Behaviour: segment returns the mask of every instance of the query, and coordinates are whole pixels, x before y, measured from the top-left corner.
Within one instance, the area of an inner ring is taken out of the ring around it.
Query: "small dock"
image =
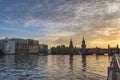
[[[108,67],[108,75],[107,80],[120,80],[120,54],[115,54],[112,56],[112,60],[110,64],[110,67]]]

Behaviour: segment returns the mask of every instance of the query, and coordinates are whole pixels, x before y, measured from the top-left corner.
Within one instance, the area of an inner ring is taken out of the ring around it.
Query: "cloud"
[[[19,25],[26,28],[33,27],[44,27],[45,30],[46,28],[46,34],[43,36],[39,36],[39,34],[36,38],[44,42],[55,44],[61,43],[62,44],[67,44],[69,40],[70,37],[73,37],[75,41],[75,44],[81,43],[82,36],[84,35],[86,38],[88,42],[87,42],[91,47],[91,43],[97,43],[101,41],[102,42],[109,40],[109,41],[113,40],[112,37],[113,37],[118,40],[120,38],[116,38],[119,36],[120,16],[120,1],[118,0],[28,0],[19,2],[18,0],[11,1],[11,3],[9,0],[3,1],[5,0],[1,0],[0,3],[1,4],[3,4],[0,7],[0,17],[2,17],[1,21],[2,20],[7,21],[14,24],[15,25]],[[41,28],[38,29],[41,31]],[[4,9],[2,8],[3,6],[4,8]]]

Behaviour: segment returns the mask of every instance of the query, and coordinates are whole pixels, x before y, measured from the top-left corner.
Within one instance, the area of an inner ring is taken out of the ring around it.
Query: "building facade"
[[[4,48],[4,39],[1,39],[0,42],[0,50],[3,50]]]
[[[0,49],[6,54],[22,54],[27,53],[25,54],[32,53],[39,53],[39,41],[30,39],[23,39],[17,38],[13,38],[11,39],[8,38],[0,40]]]
[[[3,52],[7,54],[14,54],[15,52],[15,41],[10,40],[6,40],[4,43],[4,47]]]
[[[13,41],[15,41],[15,54],[20,54],[29,52],[28,51],[28,44],[27,40],[23,39],[16,38],[12,38]]]
[[[0,50],[1,50],[6,54],[14,54],[15,52],[15,41],[12,40],[8,38],[7,38],[0,40]]]
[[[39,53],[39,41],[31,40],[33,39],[28,39],[28,53]]]

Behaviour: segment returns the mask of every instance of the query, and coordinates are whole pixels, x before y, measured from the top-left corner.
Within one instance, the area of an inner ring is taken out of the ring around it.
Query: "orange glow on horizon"
[[[116,47],[117,44],[120,45],[120,40],[116,40],[110,41],[111,40],[107,41],[92,41],[94,42],[90,41],[92,42],[89,41],[89,43],[86,39],[86,44],[87,46],[85,47],[90,48],[96,48],[96,46],[100,48],[108,48],[108,43],[110,46],[111,47]],[[48,44],[49,48],[58,46],[59,45],[64,45],[68,47],[69,45],[69,41],[65,43],[63,41],[63,44],[57,43],[52,43]],[[74,48],[76,45],[76,47],[81,48],[81,42],[77,42],[73,41]]]

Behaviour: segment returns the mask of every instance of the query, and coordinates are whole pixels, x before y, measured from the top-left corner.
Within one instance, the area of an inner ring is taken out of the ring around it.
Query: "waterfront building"
[[[16,38],[11,39],[15,41],[15,53],[17,54],[28,53],[28,41],[24,39]]]
[[[39,41],[33,40],[32,39],[28,39],[28,53],[39,53]]]
[[[85,41],[83,36],[82,45],[81,44],[82,49],[82,55],[86,55],[86,46]]]
[[[15,41],[12,40],[8,38],[6,38],[3,42],[3,52],[6,54],[14,54],[15,52]]]
[[[17,38],[13,38],[11,39],[8,38],[0,40],[0,48],[4,53],[9,54],[17,54],[28,53],[26,54],[31,53],[39,53],[39,41],[30,39],[23,39]]]

